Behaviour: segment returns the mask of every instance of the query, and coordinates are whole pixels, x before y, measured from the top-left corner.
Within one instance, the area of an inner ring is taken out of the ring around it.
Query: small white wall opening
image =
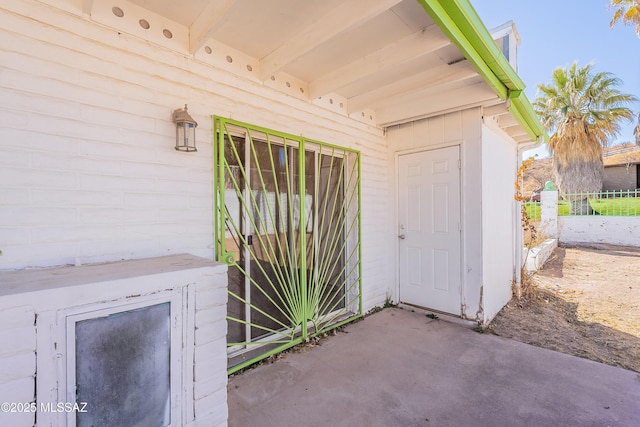
[[[226,426],[228,413],[226,399],[226,333],[227,267],[202,258],[184,254],[114,263],[0,272],[0,336],[4,337],[0,351],[0,401],[19,401],[34,411],[16,414],[0,412],[0,426],[24,427],[40,426],[61,427],[91,425]]]
[[[59,391],[66,403],[76,403],[82,410],[67,413],[67,425],[77,427],[100,425],[150,425],[166,427],[181,424],[181,403],[182,377],[171,373],[179,372],[183,355],[182,337],[186,332],[182,327],[182,306],[179,293],[171,292],[148,297],[139,297],[125,302],[93,305],[60,313],[64,323],[66,346],[65,387]]]

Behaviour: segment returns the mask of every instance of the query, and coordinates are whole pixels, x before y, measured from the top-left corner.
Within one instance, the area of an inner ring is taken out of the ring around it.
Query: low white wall
[[[640,246],[640,217],[591,216],[558,216],[559,239],[561,243],[579,244],[580,243],[601,243],[614,245],[633,246]]]
[[[180,397],[181,425],[226,426],[228,415],[226,397],[226,331],[227,269],[225,265],[189,255],[175,255],[167,257],[93,265],[7,272],[0,272],[0,399],[5,404],[0,414],[0,425],[16,427],[36,425],[36,416],[38,425],[64,426],[66,414],[41,411],[41,404],[67,403],[61,389],[66,380],[59,367],[65,366],[64,332],[65,313],[99,304],[129,304],[141,298],[170,295],[181,308],[179,314],[184,334],[182,338],[182,369],[170,374],[179,376],[180,391],[174,390]],[[24,409],[35,404],[36,412]],[[6,403],[13,404],[5,410]]]
[[[528,272],[533,272],[541,269],[551,255],[558,244],[558,240],[554,238],[552,239],[546,239],[542,244],[530,249],[525,247],[523,250],[523,258],[525,267]]]

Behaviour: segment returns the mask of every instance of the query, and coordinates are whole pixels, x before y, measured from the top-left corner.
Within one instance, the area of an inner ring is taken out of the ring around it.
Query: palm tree
[[[611,5],[615,10],[610,25],[613,28],[618,21],[622,20],[627,25],[636,25],[636,33],[640,38],[640,0],[611,0]]]
[[[631,120],[634,114],[628,106],[637,99],[632,95],[621,93],[617,88],[622,82],[610,73],[594,71],[591,63],[579,68],[575,62],[568,69],[558,68],[553,71],[551,84],[538,84],[539,94],[533,104],[536,112],[551,136],[549,143],[549,149],[552,155],[557,187],[562,193],[601,192],[603,171],[602,152],[608,144],[608,139],[618,134],[621,120]]]
[[[636,145],[640,146],[640,112],[638,115],[637,122],[636,126],[634,130],[634,134]]]

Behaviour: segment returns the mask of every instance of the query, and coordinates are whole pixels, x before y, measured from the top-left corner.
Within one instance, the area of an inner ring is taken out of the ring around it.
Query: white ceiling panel
[[[335,112],[355,116],[375,114],[377,125],[381,126],[471,106],[497,104],[497,97],[459,50],[439,28],[416,0],[142,0],[118,0],[118,7],[138,12],[145,10],[175,24],[177,34],[188,34],[188,43],[166,45],[171,48],[188,45],[188,52],[233,72],[235,66],[240,77],[248,75],[277,91],[280,86],[291,91],[291,84],[278,85],[278,81],[295,82],[297,97],[322,106],[328,96],[340,99],[345,108]],[[84,0],[81,8],[95,10],[108,15],[115,4],[112,0]],[[500,121],[511,134],[519,136],[519,129],[513,129],[515,120],[501,116]],[[122,24],[119,31],[137,26],[137,17],[126,25]],[[124,21],[102,19],[103,23]],[[143,32],[131,31],[138,38]],[[234,62],[229,57],[241,58]]]

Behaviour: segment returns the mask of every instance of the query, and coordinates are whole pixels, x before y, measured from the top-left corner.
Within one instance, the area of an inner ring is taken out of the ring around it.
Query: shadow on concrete
[[[429,319],[423,314],[390,307],[348,326],[341,332],[322,341],[321,345],[305,352],[288,353],[274,363],[266,364],[231,377],[229,381],[229,426],[253,427],[290,426],[511,426],[517,425],[554,426],[620,426],[635,425],[640,417],[640,376],[636,373],[488,334],[479,334],[467,328],[440,320]]]
[[[561,244],[561,248],[575,248],[587,252],[603,253],[616,256],[640,258],[640,248],[638,247],[621,246],[615,245],[591,243],[585,243],[583,244]]]

